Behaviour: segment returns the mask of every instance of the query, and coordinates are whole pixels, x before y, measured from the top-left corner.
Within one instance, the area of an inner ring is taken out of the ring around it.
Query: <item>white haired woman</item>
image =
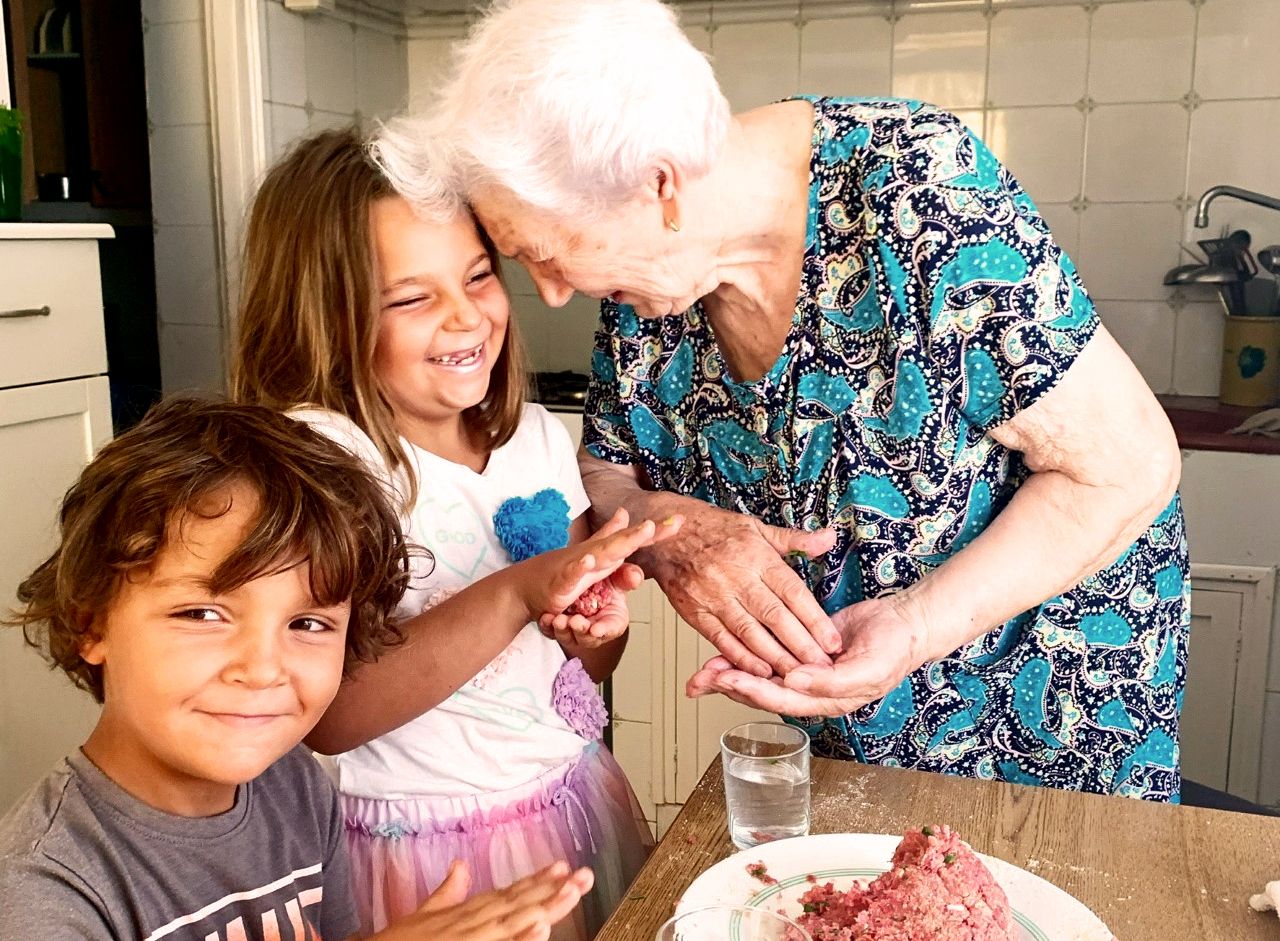
[[[405,118],[384,132],[375,153],[399,190],[427,208],[458,187],[502,251],[526,265],[547,304],[562,305],[576,290],[603,300],[585,428],[584,478],[598,514],[624,506],[637,516],[686,515],[684,532],[639,559],[683,617],[721,651],[688,684],[692,695],[714,692],[791,717],[811,732],[817,754],[982,777],[1162,800],[1179,797],[1178,722],[1188,634],[1188,555],[1177,485],[1180,458],[1169,423],[1144,381],[1099,321],[1073,266],[1018,183],[955,117],[918,101],[798,97],[732,117],[709,67],[659,0],[510,0],[496,4],[460,47],[455,71],[430,115]]]

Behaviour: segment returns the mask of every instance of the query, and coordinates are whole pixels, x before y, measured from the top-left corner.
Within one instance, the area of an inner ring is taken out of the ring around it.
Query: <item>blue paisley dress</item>
[[[808,229],[800,294],[782,354],[767,374],[752,383],[730,377],[701,304],[676,317],[642,320],[629,307],[605,301],[595,349],[584,439],[591,454],[608,461],[640,466],[656,488],[686,494],[782,527],[837,527],[840,540],[827,556],[798,566],[827,612],[910,586],[982,533],[1030,474],[1022,456],[1002,446],[987,433],[1052,390],[1096,331],[1099,319],[1074,267],[1017,181],[956,118],[921,102],[903,100],[809,98],[815,110]],[[1178,730],[1189,630],[1189,565],[1182,508],[1176,499],[1114,564],[939,661],[922,666],[880,701],[836,719],[792,717],[813,735],[815,754],[983,778],[1176,802],[1180,788]]]

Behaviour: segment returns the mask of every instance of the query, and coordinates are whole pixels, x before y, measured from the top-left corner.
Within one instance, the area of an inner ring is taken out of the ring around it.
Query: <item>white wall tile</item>
[[[538,293],[535,285],[526,268],[518,262],[509,258],[502,258],[501,263],[502,277],[508,294],[530,297],[537,297]]]
[[[369,29],[359,29],[355,36],[355,68],[357,108],[363,116],[389,117],[404,107],[408,99],[407,59],[404,42],[392,36]]]
[[[1014,174],[1035,202],[1068,202],[1080,195],[1083,163],[1084,117],[1078,109],[1068,106],[994,109],[987,114],[986,141],[994,153]]]
[[[223,363],[223,341],[221,329],[216,327],[193,325],[167,325],[161,324],[159,338],[162,384],[165,394],[180,391],[206,391],[219,392],[225,390],[225,379]]]
[[[1085,193],[1091,201],[1140,201],[1173,200],[1182,195],[1185,187],[1188,113],[1179,104],[1101,105],[1089,115]]]
[[[991,22],[990,72],[987,98],[997,107],[1017,105],[1068,104],[1076,102],[1084,96],[1088,47],[1089,18],[1084,8],[1075,6],[1000,10]]]
[[[1186,0],[1137,0],[1129,2],[1103,4],[1093,14],[1088,91],[1089,96],[1098,102],[1177,101],[1192,88],[1192,65],[1195,42],[1195,8]]]
[[[907,14],[895,24],[893,59],[893,95],[924,100],[950,109],[983,107],[986,96],[986,72],[988,21],[981,12]]]
[[[339,113],[317,110],[313,110],[308,122],[307,129],[307,134],[314,134],[324,130],[335,129],[344,129],[352,126],[355,120],[353,114],[347,113]]]
[[[448,67],[452,41],[445,39],[424,39],[410,39],[406,44],[406,53],[408,76],[408,96],[411,103],[425,99],[435,90]]]
[[[1172,385],[1172,361],[1175,321],[1174,312],[1167,303],[1155,301],[1099,301],[1098,308],[1103,323],[1132,360],[1155,393],[1160,394],[1168,392]]]
[[[987,136],[987,112],[975,109],[958,109],[951,112],[977,137],[985,143]]]
[[[202,0],[143,0],[142,11],[145,22],[150,25],[165,23],[202,21]]]
[[[1263,747],[1259,781],[1258,802],[1267,806],[1280,806],[1280,692],[1268,692],[1265,698],[1263,732]]]
[[[157,127],[151,135],[150,144],[153,215],[157,225],[213,225],[213,199],[210,127],[203,125],[185,125],[176,127]]]
[[[269,153],[268,160],[273,163],[285,154],[294,141],[308,133],[309,119],[304,108],[287,105],[270,104],[268,108],[270,123]]]
[[[302,15],[288,11],[280,4],[266,2],[266,86],[263,92],[267,101],[300,106],[305,104],[307,98],[306,20]]]
[[[144,36],[144,54],[146,65],[147,112],[152,125],[209,124],[209,117],[203,24],[197,20],[150,25]]]
[[[1219,303],[1208,303],[1198,300],[1186,300],[1177,312],[1173,389],[1178,395],[1213,396],[1218,395],[1222,357],[1224,313]],[[1202,297],[1211,291],[1207,288],[1183,288],[1184,297]]]
[[[1275,0],[1208,0],[1199,12],[1195,89],[1202,98],[1272,97],[1280,93],[1280,21]]]
[[[576,294],[565,307],[556,309],[546,307],[538,298],[524,295],[512,295],[512,308],[538,370],[571,370],[582,372],[590,372],[590,360],[599,313],[599,302]]]
[[[1172,205],[1150,204],[1092,204],[1081,215],[1081,241],[1078,262],[1081,275],[1087,288],[1095,298],[1113,300],[1163,300],[1169,296],[1171,290],[1162,284],[1165,274],[1179,262],[1178,240],[1182,226],[1182,212]]]
[[[1194,198],[1210,186],[1225,183],[1272,194],[1280,194],[1280,98],[1243,102],[1208,102],[1197,108],[1191,115],[1191,152],[1189,178],[1189,193]],[[1280,59],[1280,47],[1274,53]]]
[[[356,108],[355,82],[355,46],[353,30],[349,24],[325,16],[311,16],[305,22],[306,74],[307,99],[315,108],[326,111],[351,114]]]
[[[711,33],[705,26],[688,24],[682,27],[686,35],[695,47],[706,55],[712,54],[712,44]]]
[[[774,23],[748,23],[719,26],[712,35],[713,63],[722,88],[735,112],[751,109],[794,94],[799,90],[799,31],[794,24]]]
[[[216,326],[221,322],[219,296],[220,288],[214,226],[159,226],[155,238],[156,296],[160,320],[167,324],[193,324]]]
[[[1037,203],[1037,208],[1047,224],[1056,242],[1074,262],[1078,262],[1080,223],[1080,216],[1071,205],[1058,204]]]
[[[862,16],[852,18],[812,20],[806,23],[801,31],[800,89],[807,93],[835,96],[883,96],[891,93],[892,24],[883,17]]]

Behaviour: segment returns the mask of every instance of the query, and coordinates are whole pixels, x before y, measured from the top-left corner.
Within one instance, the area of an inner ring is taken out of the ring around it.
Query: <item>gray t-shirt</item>
[[[336,941],[356,933],[357,921],[351,894],[341,812],[333,786],[313,758],[301,747],[288,754],[254,780],[238,788],[234,806],[226,813],[204,818],[179,817],[156,810],[128,795],[77,750],[0,820],[0,941],[160,941],[301,941],[314,938]]]

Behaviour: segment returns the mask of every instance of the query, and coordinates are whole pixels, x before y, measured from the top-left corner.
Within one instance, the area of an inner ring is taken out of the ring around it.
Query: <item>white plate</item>
[[[832,882],[839,891],[849,888],[854,881],[868,881],[887,869],[901,835],[857,834],[827,834],[781,840],[735,854],[704,871],[688,888],[677,905],[677,913],[707,905],[742,904],[753,907],[766,906],[794,917],[801,913],[800,897],[812,886],[807,878],[811,873],[821,883]],[[1086,906],[1054,885],[1022,869],[998,859],[978,854],[1007,894],[1023,941],[1115,941],[1110,931]],[[765,885],[747,873],[747,865],[761,861],[778,884]]]

